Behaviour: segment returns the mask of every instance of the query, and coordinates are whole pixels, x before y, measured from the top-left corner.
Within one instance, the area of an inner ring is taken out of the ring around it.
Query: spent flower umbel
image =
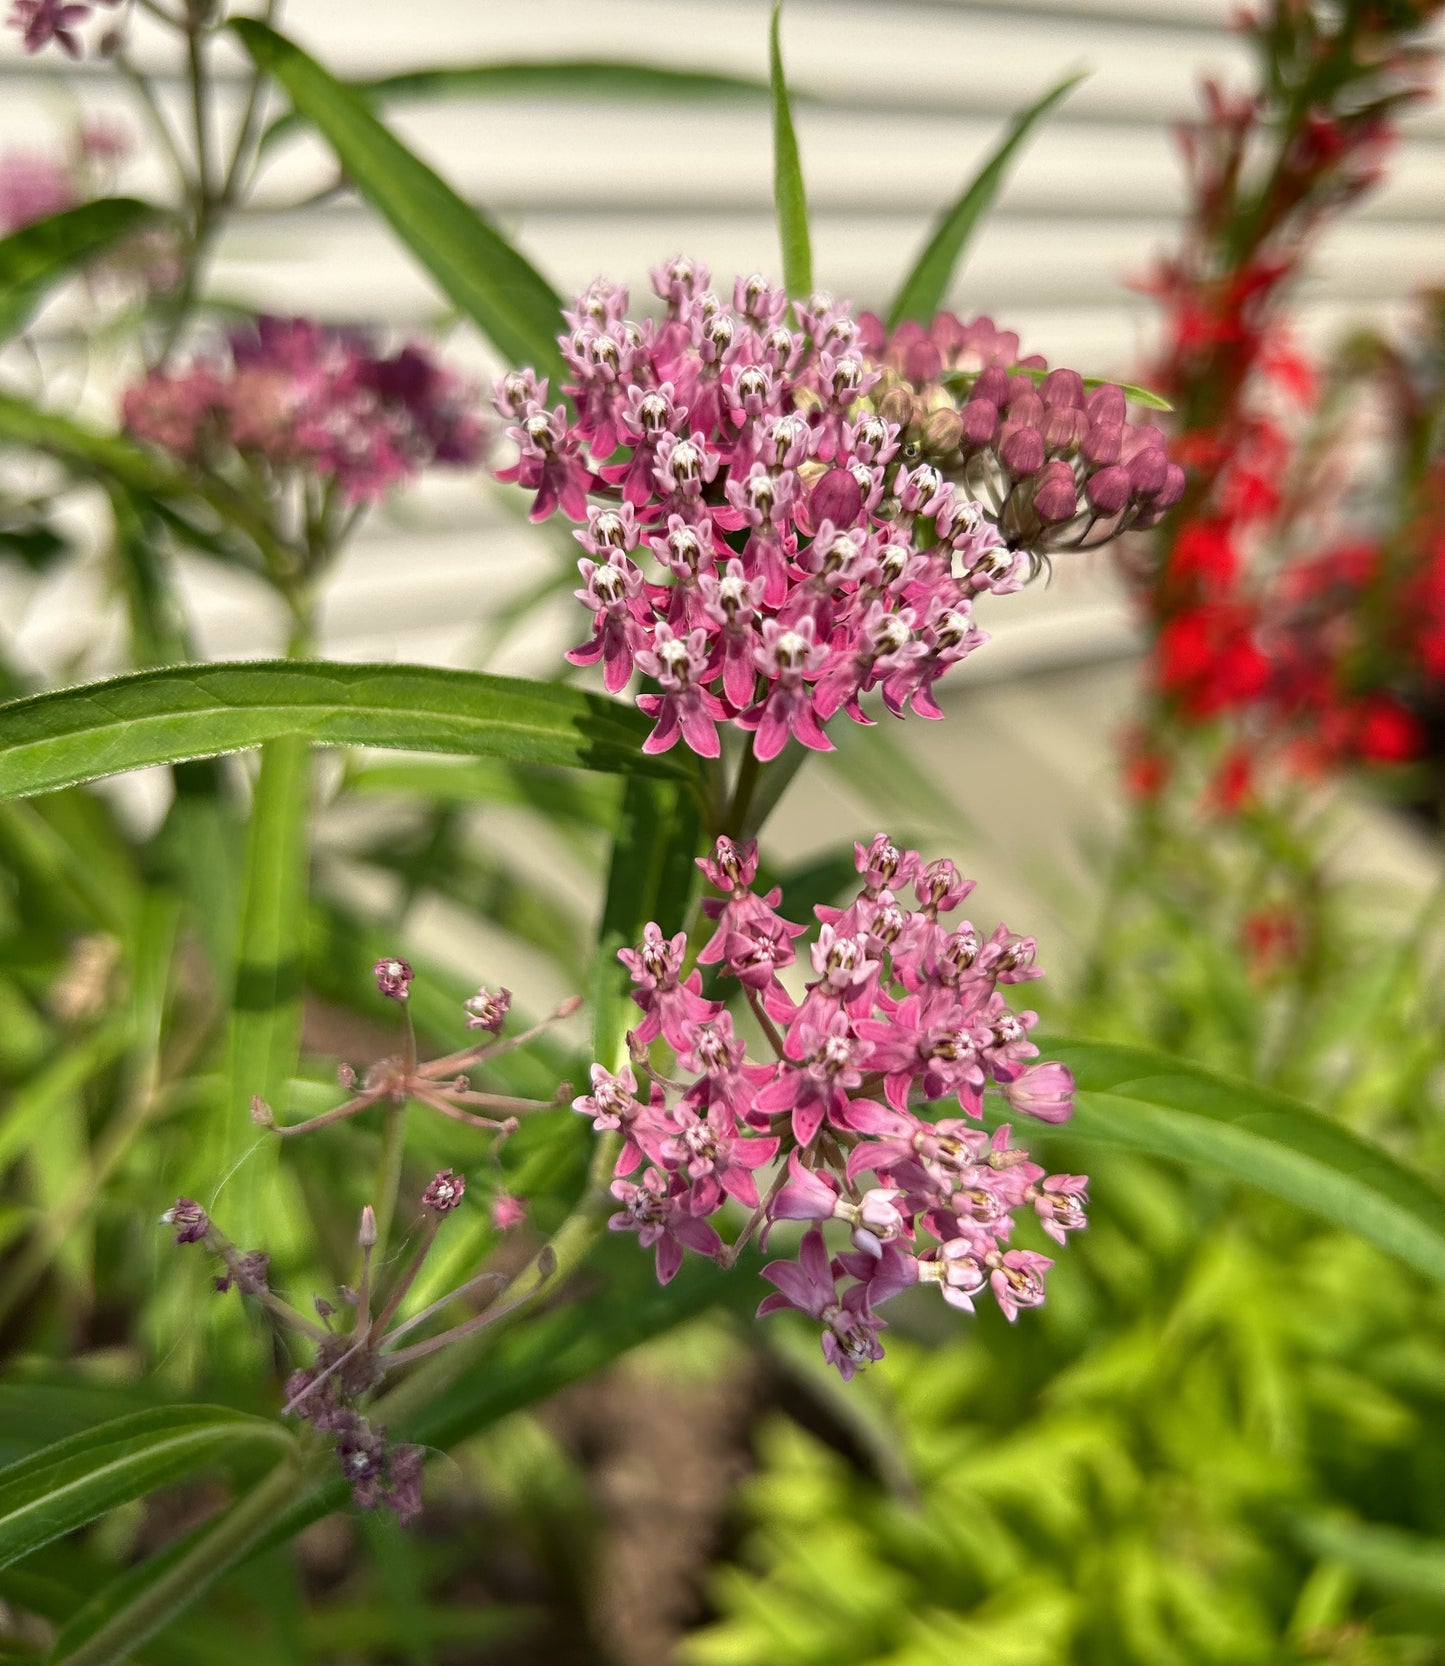
[[[688,1248],[727,1266],[756,1232],[765,1239],[780,1220],[810,1222],[797,1257],[767,1264],[762,1276],[777,1287],[758,1311],[797,1307],[822,1324],[824,1353],[846,1378],[882,1353],[878,1306],[910,1285],[935,1284],[945,1302],[968,1312],[987,1293],[1010,1320],[1042,1302],[1049,1257],[1011,1245],[1016,1216],[1032,1212],[1057,1243],[1084,1224],[1085,1179],[1048,1175],[1013,1140],[1008,1124],[989,1132],[980,1124],[986,1095],[996,1092],[1011,1112],[1056,1124],[1072,1111],[1073,1078],[1062,1064],[1038,1061],[1029,1035],[1037,1015],[1009,1007],[1001,990],[1039,977],[1033,941],[1000,927],[985,939],[969,922],[948,921],[973,887],[949,861],[928,863],[881,835],[855,851],[861,889],[846,908],[822,907],[806,959],[815,975],[797,999],[777,974],[800,958],[804,929],[778,915],[779,891],[756,892],[757,846],[721,838],[699,867],[724,896],[704,903],[717,928],[696,959],[740,983],[771,1055],[751,1061],[722,1002],[705,998],[699,972],[683,973],[687,943],[650,924],[639,948],[620,952],[645,1020],[632,1035],[633,1068],[592,1067],[592,1091],[573,1102],[599,1132],[621,1136],[612,1191],[620,1207],[609,1223],[654,1250],[660,1281],[674,1277]],[[712,1222],[730,1199],[751,1213],[730,1246]],[[649,1049],[661,1037],[677,1057],[670,1075],[653,1069]],[[920,1114],[924,1104],[951,1097],[963,1114],[934,1120]],[[832,1256],[822,1229],[840,1222],[852,1246]]]

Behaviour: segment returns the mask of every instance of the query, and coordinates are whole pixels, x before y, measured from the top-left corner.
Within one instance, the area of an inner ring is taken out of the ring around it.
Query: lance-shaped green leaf
[[[226,1209],[229,1229],[249,1243],[262,1237],[261,1199],[268,1193],[279,1149],[277,1140],[257,1140],[250,1109],[254,1095],[271,1105],[283,1103],[287,1084],[296,1071],[300,1044],[307,889],[310,746],[304,739],[284,735],[263,747],[248,832],[229,1035],[228,1086],[212,1172],[228,1176]]]
[[[282,35],[255,20],[235,19],[231,24],[258,67],[282,85],[296,109],[325,138],[354,185],[431,274],[447,297],[493,341],[510,363],[530,363],[559,387],[565,373],[554,339],[561,325],[559,300],[549,284],[506,238],[379,122],[363,100]]]
[[[190,1406],[139,1412],[103,1424],[48,1447],[0,1471],[0,1567],[120,1505],[172,1482],[243,1442],[259,1440],[290,1447],[291,1437],[277,1424],[220,1407]]]
[[[172,506],[203,500],[223,521],[243,531],[275,567],[291,564],[295,559],[281,547],[254,507],[229,485],[213,477],[192,479],[156,454],[120,435],[112,434],[0,391],[0,446],[7,442],[48,454],[79,479],[91,479],[97,474],[143,497],[198,549],[226,558],[229,552],[214,535],[195,527]]]
[[[0,704],[0,798],[23,796],[148,766],[248,749],[290,733],[324,745],[352,745],[481,756],[697,782],[696,761],[681,749],[652,758],[640,752],[649,722],[627,705],[563,686],[432,667],[281,661],[261,661],[162,668]]]
[[[398,104],[493,96],[563,97],[568,99],[615,100],[636,103],[661,101],[692,102],[768,96],[769,84],[755,78],[606,59],[573,59],[436,66],[368,80],[347,81],[344,86],[374,110]],[[288,112],[269,125],[261,142],[261,154],[301,124],[296,112]]]
[[[1217,1169],[1355,1232],[1432,1278],[1445,1280],[1445,1196],[1380,1149],[1286,1097],[1147,1051],[1076,1041],[1050,1041],[1042,1046],[1046,1057],[1060,1060],[1074,1072],[1077,1086],[1074,1118],[1065,1126],[1069,1139],[1114,1146]]]
[[[625,1032],[639,1015],[630,998],[631,976],[617,959],[617,950],[639,943],[645,926],[654,920],[668,937],[687,927],[690,901],[699,878],[694,863],[701,835],[696,799],[675,785],[632,779],[624,794],[614,844],[594,964],[594,1052],[596,1060],[614,1071],[626,1060]]]
[[[1160,395],[1139,385],[1115,381],[1111,378],[1091,375],[1080,377],[1086,390],[1106,385],[1117,386],[1129,402],[1140,406],[1167,412],[1172,411],[1174,407]],[[978,373],[973,371],[946,371],[938,378],[945,386],[966,389],[976,381]],[[1041,383],[1049,373],[1046,369],[1016,364],[1009,373],[1025,375],[1037,383]]]
[[[813,288],[811,241],[806,196],[788,91],[782,64],[779,33],[782,0],[775,0],[770,27],[770,74],[773,109],[774,191],[785,286],[790,296],[806,300]]]
[[[937,312],[974,231],[996,197],[1012,161],[1034,129],[1085,77],[1085,72],[1072,73],[1016,117],[1004,140],[957,200],[938,220],[928,243],[891,306],[887,319],[890,329],[906,319],[928,321]]]
[[[158,209],[135,199],[116,197],[88,202],[34,222],[0,240],[0,341],[24,329],[50,290],[97,255],[160,218]]]

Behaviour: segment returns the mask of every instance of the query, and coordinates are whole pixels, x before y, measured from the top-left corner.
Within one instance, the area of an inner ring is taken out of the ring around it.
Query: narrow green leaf
[[[241,1442],[258,1439],[289,1446],[291,1437],[277,1424],[218,1407],[192,1406],[133,1413],[62,1441],[0,1471],[0,1567],[118,1506],[174,1481]]]
[[[119,197],[91,201],[30,224],[0,240],[0,341],[23,331],[50,290],[98,254],[159,218],[159,210],[139,200]]]
[[[318,743],[455,753],[697,782],[696,761],[680,749],[652,758],[640,752],[649,722],[627,705],[566,687],[433,667],[273,661],[162,668],[0,704],[0,798],[25,796],[134,769],[250,748],[291,733]]]
[[[230,23],[258,67],[280,83],[296,108],[325,138],[356,187],[431,274],[447,297],[492,340],[509,362],[530,364],[560,387],[565,371],[554,339],[561,325],[559,300],[547,282],[504,236],[372,116],[364,102],[289,40],[256,20],[237,18]]]
[[[616,822],[618,792],[614,781],[526,768],[490,758],[457,763],[427,760],[367,761],[348,769],[341,791],[362,796],[405,794],[418,796],[435,805],[503,804],[533,808],[551,820],[608,832]]]
[[[813,288],[811,242],[805,189],[780,50],[780,19],[782,0],[775,0],[770,27],[770,75],[773,109],[774,191],[785,286],[790,296],[806,300]]]
[[[1049,1041],[1042,1050],[1073,1070],[1078,1088],[1074,1118],[1066,1125],[1069,1139],[1114,1146],[1220,1170],[1358,1234],[1434,1279],[1445,1280],[1445,1197],[1382,1150],[1284,1096],[1147,1051],[1076,1041]]]
[[[1445,1604],[1445,1538],[1424,1536],[1387,1525],[1353,1521],[1320,1513],[1289,1512],[1288,1521],[1300,1544],[1317,1557],[1340,1562],[1375,1589],[1406,1596],[1421,1597],[1435,1604]]]
[[[212,1172],[226,1177],[226,1211],[229,1228],[248,1244],[261,1237],[261,1206],[278,1154],[278,1141],[258,1137],[250,1112],[253,1095],[277,1106],[296,1071],[300,1044],[307,887],[310,748],[305,740],[286,735],[264,746],[248,830],[228,1055],[228,1090],[223,1105],[224,1124],[217,1142],[221,1160]]]
[[[0,391],[0,446],[7,442],[47,453],[79,479],[90,479],[97,474],[147,499],[181,535],[206,552],[226,558],[225,546],[210,533],[197,527],[169,505],[204,501],[229,525],[238,529],[277,566],[292,561],[253,506],[229,485],[212,477],[191,479],[160,456],[118,434],[112,434]]]
[[[521,61],[426,68],[375,79],[346,82],[346,88],[372,108],[388,108],[394,104],[474,97],[519,96],[650,102],[665,100],[694,102],[769,95],[768,83],[753,78],[604,59],[575,59],[546,61]],[[261,142],[261,154],[300,125],[300,118],[291,111],[269,124]]]
[[[1105,385],[1118,386],[1129,402],[1142,407],[1168,412],[1174,407],[1160,395],[1138,385],[1114,381],[1111,377],[1084,376],[1080,378],[1086,390]],[[948,387],[969,388],[977,378],[978,373],[971,371],[945,371],[939,379]],[[1015,364],[1010,370],[1011,375],[1018,374],[1027,376],[1037,383],[1042,382],[1049,373],[1046,369]]]
[[[688,926],[689,907],[698,877],[693,858],[699,853],[700,823],[695,799],[677,786],[633,779],[625,791],[612,856],[594,964],[594,1057],[612,1071],[627,1061],[625,1032],[639,1016],[630,998],[631,977],[617,958],[617,950],[640,942],[645,925],[654,920],[668,937]]]
[[[998,194],[1011,163],[1034,129],[1085,77],[1086,72],[1073,72],[1016,117],[1003,141],[953,205],[939,219],[925,249],[901,287],[889,311],[887,323],[890,329],[906,319],[929,321],[939,309],[973,233]]]

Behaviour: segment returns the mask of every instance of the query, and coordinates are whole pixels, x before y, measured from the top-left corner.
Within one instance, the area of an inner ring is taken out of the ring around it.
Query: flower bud
[[[990,444],[998,427],[999,421],[998,407],[991,400],[971,398],[963,407],[959,414],[962,428],[961,443],[971,449],[979,449]]]
[[[1084,408],[1091,421],[1112,426],[1122,426],[1126,417],[1126,400],[1121,388],[1113,384],[1106,384],[1094,390],[1086,397]]]
[[[1007,372],[999,366],[991,365],[981,372],[972,386],[970,399],[986,400],[997,406],[1002,406],[1010,396],[1010,382]]]
[[[378,1225],[373,1207],[368,1204],[362,1208],[358,1233],[358,1245],[364,1249],[374,1248],[378,1240]]]
[[[1134,490],[1142,495],[1151,496],[1161,490],[1164,484],[1168,467],[1167,454],[1161,449],[1150,447],[1137,453],[1127,465],[1129,478]]]
[[[836,528],[848,528],[856,525],[863,508],[862,487],[847,468],[834,467],[828,469],[820,478],[810,494],[809,503],[814,525],[820,525],[824,521],[831,521]]]
[[[1088,420],[1080,409],[1068,407],[1047,408],[1042,427],[1042,432],[1046,448],[1051,452],[1072,452],[1078,449],[1089,430]]]
[[[1111,465],[1095,472],[1085,480],[1085,490],[1088,501],[1095,511],[1103,515],[1112,515],[1123,509],[1130,495],[1130,482],[1128,470],[1120,465]]]
[[[1045,377],[1040,389],[1041,396],[1047,405],[1060,409],[1082,409],[1084,402],[1084,388],[1082,378],[1075,370],[1060,368],[1052,371]]]
[[[1044,442],[1038,431],[1030,427],[1023,427],[1007,432],[999,447],[1000,458],[1008,472],[1018,480],[1033,475],[1044,465]],[[1005,424],[1006,430],[1012,425]]]
[[[274,1115],[270,1107],[264,1099],[257,1095],[252,1097],[250,1105],[250,1113],[253,1123],[259,1127],[267,1129],[271,1129],[275,1127]]]
[[[1094,420],[1090,425],[1081,448],[1084,456],[1091,463],[1097,465],[1111,465],[1118,462],[1122,451],[1123,425]]]
[[[1186,482],[1184,470],[1179,464],[1170,462],[1167,467],[1163,484],[1153,495],[1153,508],[1157,510],[1166,510],[1178,502],[1184,493]]]
[[[924,385],[936,380],[942,369],[942,357],[937,346],[931,340],[923,339],[909,345],[903,359],[903,374],[916,385]]]
[[[1042,428],[1045,416],[1045,406],[1030,384],[1028,391],[1014,395],[1010,398],[1006,410],[1007,419],[1014,425]]]
[[[516,1197],[505,1191],[499,1191],[493,1198],[490,1211],[491,1223],[494,1229],[501,1232],[513,1230],[525,1222],[527,1212],[525,1200]]]
[[[1038,475],[1032,505],[1039,518],[1046,523],[1056,523],[1071,519],[1077,511],[1077,494],[1072,470],[1067,463],[1057,460],[1045,465]]]
[[[912,394],[905,388],[894,386],[887,391],[878,402],[878,413],[887,421],[894,423],[901,429],[905,428],[912,422],[914,413],[914,400]]]
[[[1007,392],[1005,402],[1010,405],[1016,400],[1025,397],[1038,397],[1038,385],[1032,377],[1020,372],[1007,377]]]
[[[922,442],[925,453],[933,455],[947,456],[958,450],[964,435],[964,423],[958,412],[950,407],[944,407],[931,412],[924,424]]]

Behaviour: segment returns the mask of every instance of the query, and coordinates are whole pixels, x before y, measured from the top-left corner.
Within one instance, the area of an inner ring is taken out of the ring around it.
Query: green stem
[[[404,1153],[407,1098],[388,1105],[384,1127],[382,1150],[376,1176],[374,1206],[377,1223],[377,1253],[384,1260],[387,1252],[400,1186]]]
[[[244,1556],[311,1479],[306,1462],[297,1455],[282,1461],[248,1494],[229,1510],[180,1560],[70,1653],[55,1661],[53,1666],[114,1666],[132,1656],[136,1650]]]
[[[620,1143],[614,1134],[598,1139],[582,1196],[561,1227],[508,1289],[508,1320],[546,1288],[559,1289],[578,1270],[602,1234],[607,1213],[613,1206],[609,1187]],[[474,1366],[500,1328],[488,1328],[452,1346],[433,1363],[405,1379],[379,1401],[370,1415],[386,1428],[398,1428]]]

